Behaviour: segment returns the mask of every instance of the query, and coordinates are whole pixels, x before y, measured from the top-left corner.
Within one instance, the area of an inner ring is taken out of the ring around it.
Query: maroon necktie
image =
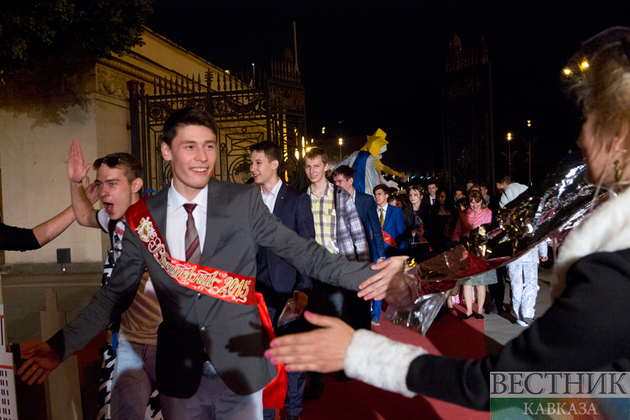
[[[199,239],[197,230],[195,224],[194,218],[192,212],[198,204],[188,203],[183,205],[188,214],[188,218],[186,224],[185,241],[186,257],[186,261],[196,264],[199,264],[201,256]]]

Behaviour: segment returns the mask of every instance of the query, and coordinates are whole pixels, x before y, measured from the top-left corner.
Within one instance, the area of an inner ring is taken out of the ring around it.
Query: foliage
[[[129,52],[132,47],[142,44],[143,25],[152,12],[154,0],[2,0],[0,4],[0,79],[22,69],[32,68],[38,63],[63,63],[71,57],[87,54],[93,56],[108,57]]]

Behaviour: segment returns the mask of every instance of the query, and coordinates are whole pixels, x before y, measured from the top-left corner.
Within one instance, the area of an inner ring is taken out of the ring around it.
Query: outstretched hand
[[[322,327],[309,332],[282,336],[273,340],[270,345],[270,349],[265,352],[265,357],[270,358],[273,364],[285,364],[288,371],[312,371],[325,373],[338,371],[343,369],[346,351],[350,344],[355,331],[342,321],[336,318],[314,314],[306,310],[305,317],[311,324]]]
[[[372,270],[381,270],[359,285],[358,297],[362,297],[366,300],[373,299],[379,300],[384,299],[391,303],[401,306],[408,303],[412,298],[409,292],[409,283],[404,272],[406,266],[407,256],[396,256],[386,260],[382,260],[371,266]]]
[[[69,154],[67,167],[67,171],[68,177],[71,183],[79,183],[86,177],[88,170],[92,167],[92,163],[84,166],[84,161],[81,148],[79,143],[76,138],[73,141]]]
[[[28,385],[31,385],[37,381],[38,384],[42,384],[54,369],[58,367],[61,363],[61,360],[57,354],[47,343],[42,343],[30,351],[30,356],[22,365],[17,372],[17,376],[21,376],[21,381],[27,381]]]

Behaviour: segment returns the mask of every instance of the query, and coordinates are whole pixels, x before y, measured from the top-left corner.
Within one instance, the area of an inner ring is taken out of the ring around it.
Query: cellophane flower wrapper
[[[451,289],[461,284],[472,276],[495,269],[517,259],[543,240],[555,239],[555,243],[561,243],[571,229],[575,227],[606,198],[606,193],[595,197],[597,187],[585,181],[586,166],[580,154],[572,153],[562,160],[554,170],[539,184],[531,187],[501,209],[498,216],[492,223],[480,226],[458,242],[425,255],[410,255],[416,265],[406,275],[410,284],[411,304],[402,306],[389,305],[385,313],[385,319],[414,330],[425,335],[447,298]]]

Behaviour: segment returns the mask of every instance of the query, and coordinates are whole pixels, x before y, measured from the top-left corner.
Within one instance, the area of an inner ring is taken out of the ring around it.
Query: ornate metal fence
[[[290,184],[295,180],[298,160],[302,151],[302,138],[306,136],[305,95],[298,72],[293,69],[293,65],[285,62],[276,61],[272,64],[269,78],[265,72],[247,73],[236,77],[227,73],[219,73],[208,69],[202,83],[201,74],[196,77],[157,78],[150,87],[136,81],[129,81],[132,142],[132,154],[143,163],[145,178],[145,186],[157,191],[170,182],[170,164],[163,160],[160,147],[163,124],[174,111],[186,107],[202,107],[214,116],[220,129],[217,134],[218,150],[215,175],[218,179],[241,183],[249,180],[249,146],[260,141],[269,140],[276,142],[284,151],[284,170]]]

